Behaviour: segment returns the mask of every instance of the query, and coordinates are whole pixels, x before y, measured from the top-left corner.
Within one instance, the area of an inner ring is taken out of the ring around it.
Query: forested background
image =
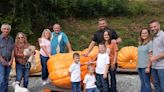
[[[115,29],[123,40],[123,43],[119,46],[124,47],[122,46],[132,45],[137,46],[138,34],[140,28],[147,25],[149,21],[153,19],[157,19],[161,21],[162,29],[164,22],[164,0],[0,0],[0,24],[4,23],[8,23],[12,25],[12,29],[11,34],[14,38],[16,35],[16,33],[21,31],[25,33],[28,37],[30,43],[38,46],[37,39],[41,34],[41,33],[44,28],[48,28],[52,30],[52,25],[55,23],[61,23],[63,30],[68,36],[72,45],[74,50],[81,50],[87,47],[91,40],[93,34],[97,29],[97,21],[99,17],[103,17],[107,18],[110,26]]]

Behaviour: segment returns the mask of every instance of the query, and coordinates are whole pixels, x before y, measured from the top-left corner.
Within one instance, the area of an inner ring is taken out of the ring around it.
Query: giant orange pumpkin
[[[73,52],[71,53],[60,53],[53,56],[49,59],[47,64],[48,66],[49,78],[55,86],[61,87],[64,88],[71,88],[70,76],[68,75],[68,71],[69,67],[73,62]],[[81,75],[82,81],[84,77],[87,72],[87,66],[85,65],[83,66],[81,66]],[[80,58],[80,62],[81,64],[84,63],[88,62],[91,59],[88,57],[81,56]],[[80,51],[79,53],[81,54]]]
[[[35,73],[40,73],[41,71],[41,67],[42,69],[40,59],[40,54],[38,50],[35,50],[36,54],[35,53],[35,58],[36,68],[33,67],[33,65],[30,69],[30,75],[37,74]],[[12,64],[12,66],[11,75],[14,76],[16,75],[15,70],[15,58]]]
[[[70,76],[68,74],[68,70],[70,66],[73,62],[73,54],[74,52],[70,53],[60,53],[55,55],[49,58],[51,59],[48,60],[47,67],[48,65],[49,78],[55,86],[57,86],[63,88],[71,88]],[[91,60],[97,56],[98,51],[98,47],[94,47],[93,49],[88,56],[89,57],[85,57],[82,55],[86,53],[85,52],[88,50],[86,49],[82,51],[75,51],[77,52],[81,55],[80,60],[81,65],[83,63],[85,63]],[[86,76],[87,70],[87,65],[83,65],[85,66],[81,66],[81,78],[83,81],[85,74]]]
[[[132,46],[129,46],[125,47],[121,48],[121,49],[118,53],[118,55],[117,60],[118,58],[117,62],[119,67],[125,69],[136,69],[136,67],[138,59],[138,52],[137,47]]]
[[[40,53],[37,49],[35,52],[36,52],[35,57],[36,68],[33,67],[33,65],[30,69],[30,74],[40,73],[42,68],[40,58]]]
[[[94,46],[92,50],[88,55],[90,57],[94,60],[96,59],[98,52],[98,46]],[[84,54],[88,51],[88,47],[86,50],[85,48],[82,52],[82,54]]]
[[[72,64],[73,60],[73,53],[65,53],[61,54],[57,54],[51,57],[50,58],[48,61],[47,65],[48,65],[49,78],[55,86],[57,86],[63,88],[70,88],[71,86],[70,78],[68,74],[68,70],[70,65]],[[121,68],[129,69],[133,69],[136,68],[137,58],[137,48],[132,46],[127,46],[129,47],[125,47],[121,49],[118,53],[118,66]],[[98,48],[96,45],[89,54],[88,57],[85,57],[81,56],[81,58],[80,62],[82,63],[89,62],[87,61],[92,60],[96,58],[98,53]],[[87,72],[87,67],[85,66],[87,65],[83,66],[82,65],[81,70],[82,71],[81,75],[82,81],[84,77]],[[85,54],[88,49],[84,49],[83,51],[79,51],[80,55]]]

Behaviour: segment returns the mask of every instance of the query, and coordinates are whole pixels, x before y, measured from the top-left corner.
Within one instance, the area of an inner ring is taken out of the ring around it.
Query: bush
[[[139,15],[143,15],[147,13],[148,11],[149,10],[147,4],[146,6],[146,1],[136,1],[134,2],[129,2],[128,8],[127,12],[128,10],[128,15],[135,16]]]
[[[125,15],[126,13],[127,8],[126,3],[129,1],[127,0],[79,0],[77,3],[77,8],[78,6],[76,13],[77,11],[76,16],[77,17],[84,17],[82,18],[91,17],[107,16],[112,16]]]
[[[65,18],[66,17],[77,17],[84,18],[104,16],[114,16],[125,15],[127,10],[127,6],[128,0],[61,0],[63,1],[59,0],[54,0],[56,1],[51,0],[53,4],[52,5],[54,12],[60,16]]]

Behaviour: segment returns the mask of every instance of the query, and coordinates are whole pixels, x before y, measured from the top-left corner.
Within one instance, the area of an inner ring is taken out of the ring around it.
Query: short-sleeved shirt
[[[8,62],[9,62],[11,58],[12,52],[14,49],[14,42],[12,37],[10,36],[9,35],[6,39],[1,33],[0,38],[0,56],[1,56]]]
[[[164,33],[161,29],[157,34],[157,35],[153,37],[153,55],[156,56],[160,54],[160,53],[164,53]],[[159,60],[152,63],[152,68],[157,69],[164,69],[164,58],[163,58],[159,59]]]
[[[119,37],[116,32],[112,29],[107,28],[104,30],[98,30],[93,36],[92,41],[96,42],[98,44],[102,42],[104,38],[103,39],[104,35],[103,37],[105,31],[109,31],[110,35],[111,35],[111,39],[117,39]]]
[[[68,71],[71,72],[71,82],[80,82],[81,80],[81,75],[80,62],[79,63],[75,64],[77,63],[72,63],[70,66]]]
[[[149,56],[148,55],[151,50],[152,52],[152,41],[150,41],[146,44],[138,46],[138,68],[146,68],[148,64],[149,60]]]
[[[97,74],[104,74],[105,73],[105,69],[107,64],[111,64],[110,63],[109,59],[110,61],[108,53],[102,53],[104,54],[98,53],[96,65],[96,69],[95,69]]]
[[[65,47],[66,45],[69,41],[67,36],[64,32],[60,32],[57,34],[54,32],[52,32],[52,37],[53,37],[51,41],[51,54],[54,55],[57,53],[56,50],[58,43],[58,37],[61,33],[62,37],[59,44],[60,48],[60,53],[64,53],[65,51]]]
[[[118,50],[118,47],[116,43],[112,43],[108,45],[107,48],[107,52],[109,53],[110,59],[110,66],[114,61],[114,54],[115,56]]]
[[[94,74],[93,75],[87,74],[86,74],[84,79],[83,82],[84,83],[86,84],[86,89],[94,88],[98,87],[95,85],[96,79],[95,77]]]
[[[51,54],[51,45],[50,40],[43,38],[41,38],[41,40],[39,44],[41,46],[45,46],[45,47],[49,54],[50,52]],[[40,54],[46,57],[48,57],[48,56],[42,48],[40,48]]]

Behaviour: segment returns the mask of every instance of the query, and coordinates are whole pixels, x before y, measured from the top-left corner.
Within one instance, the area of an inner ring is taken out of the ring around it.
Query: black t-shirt
[[[108,29],[102,30],[98,30],[94,35],[92,39],[92,41],[96,42],[98,44],[102,42],[104,38],[103,37],[105,31],[109,31],[110,35],[111,35],[111,39],[117,39],[119,37],[116,32],[112,29],[106,28]]]

